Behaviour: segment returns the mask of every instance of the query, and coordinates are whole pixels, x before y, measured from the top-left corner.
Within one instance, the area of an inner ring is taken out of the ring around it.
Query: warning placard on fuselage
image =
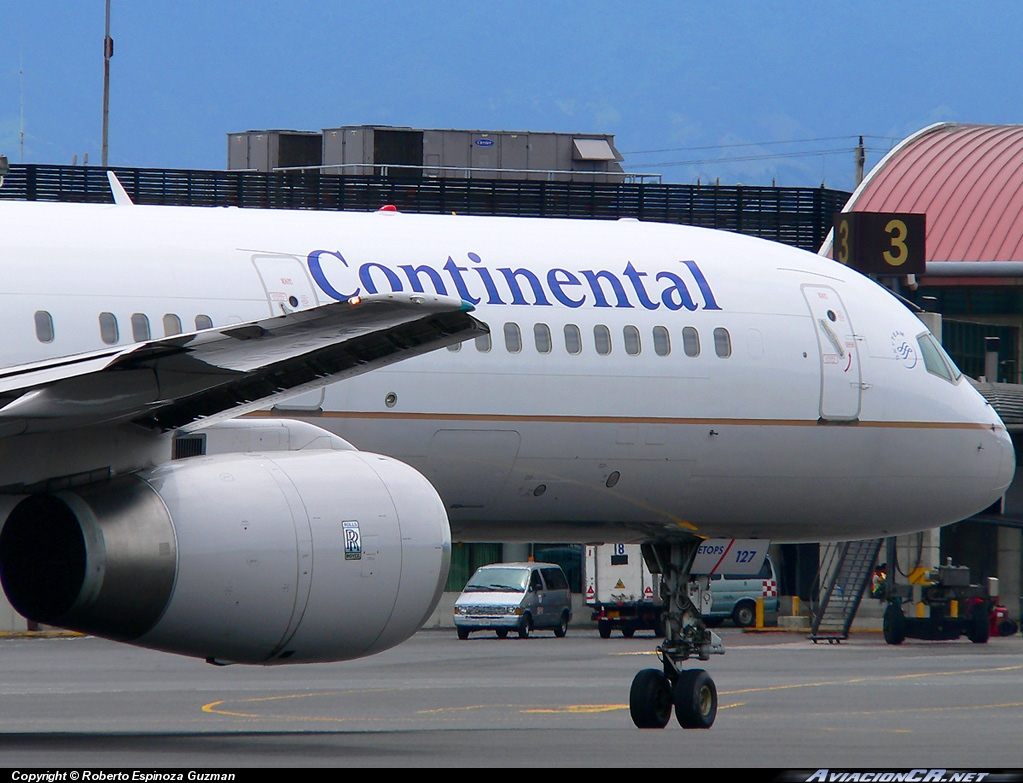
[[[771,541],[764,539],[708,539],[700,545],[690,572],[693,575],[721,574],[739,576],[755,575],[759,573],[767,553]]]

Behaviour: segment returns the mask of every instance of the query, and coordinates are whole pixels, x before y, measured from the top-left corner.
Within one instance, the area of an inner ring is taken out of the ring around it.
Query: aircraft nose
[[[985,469],[982,474],[991,481],[990,488],[995,495],[990,502],[994,502],[1005,493],[1015,477],[1016,467],[1016,458],[1014,445],[1008,430],[993,405],[993,400],[982,394],[980,389],[975,386],[970,390],[972,399],[970,411],[974,414],[969,417],[981,427],[983,434],[978,445],[978,453],[987,457],[983,462]]]
[[[1010,436],[1004,426],[996,427],[992,432],[993,447],[999,451],[1000,455],[999,467],[996,473],[994,489],[1000,496],[1005,493],[1015,477],[1016,465],[1015,449]]]

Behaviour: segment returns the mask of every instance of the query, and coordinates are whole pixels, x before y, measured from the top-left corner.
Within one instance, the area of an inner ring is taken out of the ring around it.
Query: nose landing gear
[[[643,544],[643,554],[651,573],[661,573],[661,598],[665,608],[665,640],[656,650],[664,670],[648,669],[640,671],[634,678],[630,692],[630,714],[637,728],[664,728],[669,721],[673,707],[678,723],[684,728],[710,728],[716,717],[718,699],[716,687],[710,675],[703,669],[682,669],[681,664],[692,657],[708,661],[710,654],[724,654],[720,638],[705,626],[696,603],[709,588],[708,577],[699,577],[690,584],[690,572],[700,541],[684,544]]]

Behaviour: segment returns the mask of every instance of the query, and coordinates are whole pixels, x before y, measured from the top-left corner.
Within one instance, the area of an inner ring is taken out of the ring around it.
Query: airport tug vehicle
[[[899,645],[907,638],[927,640],[948,640],[957,639],[964,635],[971,641],[978,644],[986,643],[991,635],[1010,635],[1016,631],[1016,624],[1007,618],[1006,608],[998,606],[998,578],[988,577],[983,585],[971,583],[970,569],[964,566],[953,566],[950,557],[945,564],[929,571],[921,569],[912,573],[910,584],[896,584],[893,579],[885,578],[880,590],[874,592],[887,604],[883,617],[883,636],[888,644]]]

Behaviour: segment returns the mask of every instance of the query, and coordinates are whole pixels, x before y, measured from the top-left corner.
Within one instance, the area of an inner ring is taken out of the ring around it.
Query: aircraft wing
[[[34,431],[59,430],[93,424],[131,421],[158,429],[198,429],[210,423],[268,406],[278,400],[461,341],[488,328],[469,314],[470,306],[457,298],[422,294],[376,294],[273,317],[0,370],[0,437]]]

